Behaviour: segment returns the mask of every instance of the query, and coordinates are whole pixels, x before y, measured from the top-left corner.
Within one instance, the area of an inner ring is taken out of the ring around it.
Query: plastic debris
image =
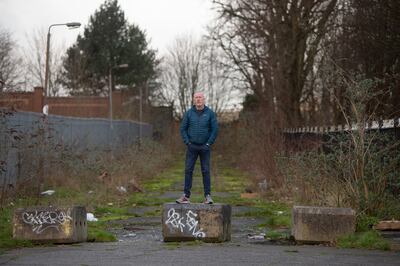
[[[123,235],[123,237],[134,237],[137,235],[134,233],[130,233]]]
[[[123,186],[118,186],[116,187],[119,192],[122,193],[126,193],[127,191],[127,189]]]
[[[55,193],[55,191],[53,190],[48,190],[40,193],[42,194],[40,195],[48,195],[49,196]]]
[[[94,217],[94,214],[92,213],[87,213],[86,217],[87,215],[87,221],[94,222],[98,221],[98,219]]]
[[[256,235],[250,234],[248,234],[248,239],[260,240],[264,240],[265,238],[266,233],[265,235],[265,233],[261,233]]]

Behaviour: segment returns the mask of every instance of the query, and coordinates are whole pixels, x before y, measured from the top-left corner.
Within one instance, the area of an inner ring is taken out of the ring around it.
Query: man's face
[[[202,93],[195,93],[194,96],[194,104],[197,108],[201,108],[204,107],[205,101],[204,94]]]

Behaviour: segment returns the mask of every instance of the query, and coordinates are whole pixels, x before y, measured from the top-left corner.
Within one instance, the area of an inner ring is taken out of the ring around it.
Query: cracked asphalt
[[[162,239],[161,224],[161,217],[136,217],[114,222],[116,226],[112,229],[118,238],[118,242],[100,243],[84,243],[69,245],[42,246],[31,248],[22,248],[7,251],[0,255],[0,265],[189,265],[322,265],[400,265],[400,252],[350,249],[345,249],[316,245],[296,245],[286,242],[278,243],[267,240],[250,239],[249,235],[255,233],[254,226],[261,222],[260,218],[242,217],[232,217],[232,241],[223,243],[206,243],[200,242],[164,243]],[[240,207],[234,207],[236,213],[244,210]],[[139,211],[148,211],[153,209],[147,208]]]

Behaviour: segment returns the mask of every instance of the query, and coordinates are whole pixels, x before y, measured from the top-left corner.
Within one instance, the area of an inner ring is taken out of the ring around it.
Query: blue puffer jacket
[[[184,116],[180,126],[180,132],[184,142],[186,145],[190,143],[201,145],[207,144],[212,145],[217,137],[218,129],[218,125],[215,113],[211,109],[206,106],[201,114],[197,113],[195,106],[194,106],[184,114]]]

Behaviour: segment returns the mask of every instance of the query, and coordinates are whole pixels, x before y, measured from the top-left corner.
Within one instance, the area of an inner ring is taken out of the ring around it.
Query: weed
[[[379,221],[380,220],[376,217],[373,217],[365,215],[360,215],[357,217],[356,230],[358,232],[364,232],[369,231],[371,230],[373,225],[377,224]]]
[[[357,248],[372,249],[389,250],[390,248],[390,244],[377,232],[372,230],[364,232],[358,233],[357,233],[339,238],[338,241],[337,246],[343,248]]]

